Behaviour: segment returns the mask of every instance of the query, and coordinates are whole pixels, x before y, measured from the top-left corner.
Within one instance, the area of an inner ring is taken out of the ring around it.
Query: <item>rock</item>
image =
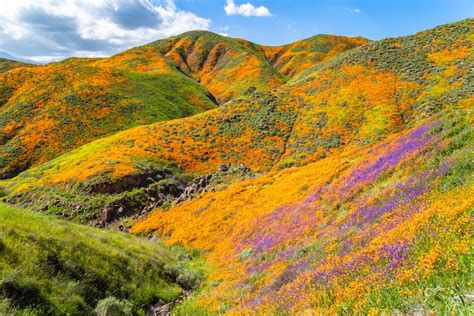
[[[243,174],[249,173],[252,170],[243,163],[241,163],[239,167],[239,171]]]
[[[230,165],[226,163],[224,163],[220,165],[218,171],[221,172],[225,172],[229,171],[230,167]]]

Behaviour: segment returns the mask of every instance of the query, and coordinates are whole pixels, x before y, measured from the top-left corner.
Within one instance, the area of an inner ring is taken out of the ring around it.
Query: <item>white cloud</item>
[[[102,56],[111,54],[130,47],[141,45],[154,40],[182,33],[189,30],[210,28],[211,20],[200,17],[191,12],[181,10],[175,4],[173,0],[17,0],[2,2],[2,8],[0,12],[0,49],[10,52],[18,56],[30,58],[36,60],[56,60],[71,56]]]
[[[272,15],[267,7],[261,6],[257,7],[250,3],[240,4],[242,5],[236,5],[234,0],[227,0],[224,8],[227,15],[241,15],[249,17],[250,16],[265,17],[272,16]]]

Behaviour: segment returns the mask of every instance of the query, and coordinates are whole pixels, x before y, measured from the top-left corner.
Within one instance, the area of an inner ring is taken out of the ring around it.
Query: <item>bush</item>
[[[119,316],[132,315],[132,311],[131,304],[127,301],[123,301],[118,299],[114,297],[107,297],[107,298],[100,300],[97,305],[95,309],[95,313],[99,316]]]
[[[242,251],[239,256],[239,257],[241,260],[245,260],[251,258],[254,254],[253,249],[251,248],[247,248],[243,250]]]
[[[177,284],[178,284],[183,288],[189,290],[196,288],[199,286],[199,277],[193,273],[186,271],[182,271],[178,276],[176,280]]]

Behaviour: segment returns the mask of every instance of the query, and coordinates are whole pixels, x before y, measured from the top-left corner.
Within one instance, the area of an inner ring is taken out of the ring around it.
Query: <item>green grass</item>
[[[99,301],[113,297],[131,306],[135,314],[143,314],[150,305],[160,301],[169,302],[177,298],[183,292],[179,285],[190,288],[196,286],[202,276],[198,273],[200,264],[193,262],[193,256],[187,255],[181,247],[168,248],[159,242],[148,241],[122,233],[96,229],[61,221],[29,211],[0,204],[0,315],[10,315],[16,313],[20,315],[68,314],[73,315],[82,315],[92,313]]]
[[[131,120],[130,125],[137,125],[136,122],[143,120],[148,123],[190,116],[215,107],[209,98],[209,93],[201,86],[192,79],[177,72],[164,75],[162,74],[148,74],[128,72],[123,72],[127,79],[125,83],[114,88],[114,91],[124,96],[122,103],[126,109],[128,103],[131,110],[131,117],[126,118],[126,113],[122,113],[122,118]],[[204,109],[185,98],[190,96],[194,96],[200,100],[200,104],[205,107]],[[139,100],[139,112],[136,108],[136,101]]]

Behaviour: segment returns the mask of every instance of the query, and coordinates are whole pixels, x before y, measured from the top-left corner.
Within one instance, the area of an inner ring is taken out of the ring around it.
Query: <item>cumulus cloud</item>
[[[265,17],[272,16],[272,15],[267,7],[261,6],[257,7],[250,3],[240,4],[242,5],[236,5],[234,0],[227,0],[224,8],[227,15],[241,15],[249,17],[250,16]]]
[[[56,60],[71,56],[106,56],[127,48],[143,44],[158,39],[178,34],[187,31],[197,29],[209,29],[212,20],[200,17],[193,13],[179,9],[172,0],[16,0],[3,3],[0,12],[0,49],[7,51],[17,56],[23,57],[42,62]]]

